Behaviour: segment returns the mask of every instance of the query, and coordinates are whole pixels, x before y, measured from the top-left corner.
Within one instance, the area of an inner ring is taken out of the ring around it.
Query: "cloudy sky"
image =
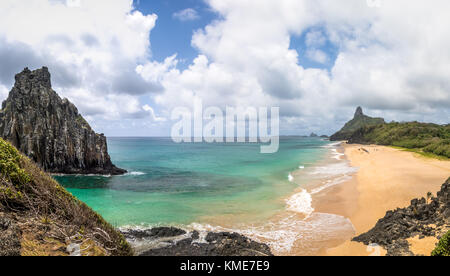
[[[308,134],[312,132],[330,134],[339,129],[353,114],[358,105],[363,106],[368,114],[398,121],[412,120],[449,123],[450,111],[450,1],[399,0],[189,0],[43,0],[1,0],[0,5],[0,99],[5,99],[13,84],[14,75],[26,67],[33,69],[48,66],[51,70],[54,89],[63,97],[69,98],[97,131],[110,136],[168,136],[173,123],[170,119],[171,109],[182,106],[191,107],[194,99],[201,99],[205,106],[228,106],[281,107],[281,134]]]

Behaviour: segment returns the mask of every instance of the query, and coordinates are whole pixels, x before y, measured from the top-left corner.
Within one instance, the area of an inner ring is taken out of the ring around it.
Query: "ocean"
[[[56,180],[66,188],[75,196],[101,214],[104,218],[117,227],[130,227],[145,228],[159,226],[172,226],[203,231],[234,231],[239,232],[259,241],[268,243],[276,253],[286,255],[299,245],[304,251],[312,254],[319,249],[323,241],[329,239],[347,238],[353,234],[353,227],[347,219],[331,214],[315,213],[313,206],[314,196],[349,179],[356,169],[351,167],[338,151],[339,145],[319,138],[280,137],[280,150],[275,154],[260,154],[260,144],[214,144],[200,143],[176,144],[169,138],[108,138],[109,152],[114,164],[130,172],[123,176],[55,176]]]

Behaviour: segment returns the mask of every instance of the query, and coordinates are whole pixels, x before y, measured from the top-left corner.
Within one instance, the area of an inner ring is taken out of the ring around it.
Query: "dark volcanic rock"
[[[19,236],[20,232],[18,228],[14,224],[11,220],[0,216],[0,257],[5,256],[20,256],[21,250],[21,245]]]
[[[146,230],[129,230],[123,233],[126,238],[129,239],[144,239],[155,238],[153,239],[161,238],[165,238],[181,236],[186,234],[186,231],[177,228],[171,227],[157,227],[159,228],[154,228]]]
[[[246,237],[235,233],[207,233],[206,238],[200,242],[200,233],[196,231],[187,234],[184,230],[173,228],[156,228],[154,229],[140,231],[132,230],[124,231],[123,234],[131,244],[138,240],[140,244],[146,243],[157,246],[139,253],[140,256],[272,256],[270,248],[266,245],[253,241]]]
[[[418,235],[424,237],[434,237],[439,235],[436,228],[431,227],[431,225],[438,225],[443,226],[444,231],[450,223],[450,177],[438,192],[436,198],[432,198],[428,204],[425,198],[412,200],[409,207],[388,212],[384,218],[380,219],[374,228],[368,232],[361,235],[352,240],[363,243],[367,245],[375,243],[380,245],[387,249],[389,255],[409,255],[413,254],[409,250],[409,243],[405,240]]]
[[[66,99],[61,99],[56,92],[52,90],[50,73],[47,68],[43,68],[32,72],[27,68],[15,77],[16,82],[7,99],[3,104],[0,113],[0,136],[10,142],[23,153],[38,164],[46,171],[52,173],[75,174],[106,174],[117,175],[127,172],[113,165],[108,154],[106,137],[102,134],[96,134],[85,120],[78,112],[77,108]]]

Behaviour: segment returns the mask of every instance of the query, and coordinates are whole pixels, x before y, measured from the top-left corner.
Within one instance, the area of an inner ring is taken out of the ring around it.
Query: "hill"
[[[450,125],[440,125],[414,122],[404,123],[395,123],[372,126],[363,127],[354,132],[348,140],[349,143],[358,144],[372,144],[401,147],[422,153],[431,154],[448,158],[450,158]]]
[[[122,235],[118,232],[99,215],[93,211],[86,205],[75,198],[63,188],[59,184],[10,144],[0,138],[0,256],[49,256],[84,255],[96,256],[101,255],[113,255],[124,256],[133,255],[132,249]]]
[[[364,115],[363,111],[361,107],[358,107],[355,113],[354,118],[350,121],[339,131],[330,137],[331,142],[332,141],[340,141],[347,140],[352,136],[354,132],[362,127],[368,126],[372,126],[381,124],[385,124],[385,120],[381,118],[374,118]]]

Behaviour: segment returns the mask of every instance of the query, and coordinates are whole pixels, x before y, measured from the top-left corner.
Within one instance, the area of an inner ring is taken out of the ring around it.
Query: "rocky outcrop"
[[[212,233],[204,233],[203,239],[198,231],[194,231],[189,233],[183,230],[171,227],[162,227],[146,230],[125,230],[122,232],[131,245],[135,244],[141,247],[134,250],[141,256],[272,256],[270,248],[266,245],[253,241],[246,237],[236,233]]]
[[[376,125],[385,124],[385,120],[382,118],[374,118],[364,115],[362,108],[358,107],[355,113],[354,118],[345,125],[341,130],[330,137],[330,141],[338,141],[349,140],[355,132],[364,127],[374,126]]]
[[[367,245],[375,243],[382,246],[388,251],[388,255],[413,255],[409,250],[409,245],[406,240],[415,236],[424,237],[435,237],[440,238],[443,234],[447,232],[450,225],[450,177],[438,192],[436,197],[429,198],[428,200],[424,198],[420,199],[414,199],[409,207],[388,212],[384,218],[380,219],[374,228],[366,233],[354,238],[354,241],[363,243]]]
[[[66,99],[61,99],[52,88],[50,72],[44,66],[42,69],[31,71],[27,68],[15,77],[15,84],[8,97],[3,103],[0,113],[0,136],[11,143],[23,153],[38,164],[44,170],[51,173],[76,174],[96,174],[117,175],[127,172],[114,166],[108,153],[106,137],[102,134],[96,134],[85,120],[78,112],[77,108]]]

